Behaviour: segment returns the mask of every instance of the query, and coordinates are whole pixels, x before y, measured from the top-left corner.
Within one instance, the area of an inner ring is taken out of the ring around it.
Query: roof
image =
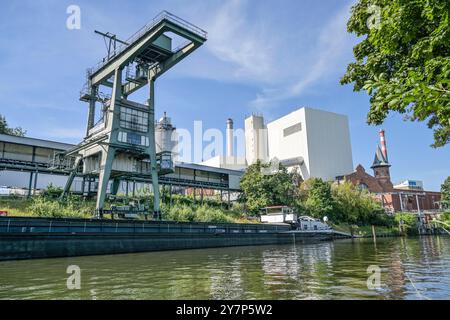
[[[382,152],[380,147],[378,146],[375,154],[374,161],[371,168],[386,166],[390,166],[390,165],[385,157]]]
[[[0,134],[0,142],[4,142],[23,145],[40,147],[45,148],[60,150],[67,150],[75,146],[70,144],[52,141],[40,139],[25,137],[14,136],[12,135]]]
[[[290,117],[291,115],[300,111],[304,109],[305,113],[309,111],[315,112],[319,112],[323,114],[330,114],[335,116],[344,117],[348,120],[348,116],[347,115],[334,112],[317,108],[310,107],[306,106],[301,106],[303,107],[299,107],[296,109],[287,114],[274,119],[267,123],[267,125],[270,125],[275,122],[284,118]]]
[[[244,172],[239,170],[235,170],[220,168],[190,163],[179,162],[175,163],[175,167],[177,167],[196,170],[220,173],[231,175],[236,175],[240,176],[244,174]]]

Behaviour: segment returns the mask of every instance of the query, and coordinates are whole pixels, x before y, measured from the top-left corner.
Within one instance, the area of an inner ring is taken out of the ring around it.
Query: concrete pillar
[[[154,197],[154,207],[153,209],[154,213],[154,217],[160,219],[160,200],[159,187],[156,157],[155,129],[155,96],[154,92],[155,88],[155,77],[154,72],[150,69],[148,73],[149,91],[149,98],[148,102],[149,108],[149,149],[149,153],[151,165],[151,172],[153,189]]]
[[[93,85],[90,89],[90,94],[91,98],[89,102],[88,117],[87,123],[86,136],[90,135],[89,134],[90,129],[94,128],[95,122],[95,110],[96,108],[95,103],[96,105],[97,88]]]
[[[97,210],[102,210],[104,205],[108,185],[115,153],[115,149],[111,147],[106,147],[106,150],[102,152],[100,163],[100,168],[99,181],[96,206]]]

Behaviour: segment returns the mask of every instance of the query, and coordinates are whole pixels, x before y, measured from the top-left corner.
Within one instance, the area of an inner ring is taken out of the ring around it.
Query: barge
[[[31,218],[26,217],[0,217],[0,260],[12,260],[42,258],[131,253],[140,252],[221,247],[282,244],[322,241],[333,239],[333,233],[324,231],[310,232],[293,231],[292,226],[285,224],[236,224],[214,223],[195,223],[163,221],[142,221],[82,219]]]

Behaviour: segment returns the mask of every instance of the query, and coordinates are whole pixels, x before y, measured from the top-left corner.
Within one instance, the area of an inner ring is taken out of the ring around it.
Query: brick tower
[[[378,146],[376,151],[374,161],[371,168],[373,169],[375,178],[379,181],[385,191],[394,187],[391,181],[390,172],[390,168],[391,166],[388,161],[387,151],[385,137],[385,131],[381,129],[380,134],[380,143],[381,147]]]

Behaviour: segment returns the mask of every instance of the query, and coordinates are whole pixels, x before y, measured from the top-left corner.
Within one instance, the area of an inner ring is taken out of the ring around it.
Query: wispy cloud
[[[255,79],[262,81],[270,81],[272,73],[273,63],[273,48],[266,39],[267,34],[263,24],[250,24],[246,17],[247,1],[243,0],[232,0],[219,7],[216,13],[210,19],[208,23],[208,28],[210,36],[207,48],[211,51],[214,56],[223,61],[230,62],[234,67],[233,74],[236,78]]]
[[[287,12],[279,8],[267,15],[268,6],[256,11],[254,3],[248,0],[231,0],[216,6],[208,6],[208,15],[198,16],[191,12],[187,15],[195,21],[201,21],[201,27],[208,31],[208,40],[204,48],[192,56],[190,62],[179,66],[176,75],[212,79],[219,81],[240,83],[254,87],[259,90],[254,99],[248,103],[250,108],[267,111],[271,106],[275,106],[281,101],[302,95],[328,76],[344,70],[346,54],[351,54],[353,37],[346,32],[346,25],[350,12],[351,1],[346,2],[344,6],[333,15],[321,12],[323,21],[300,23],[293,23],[294,19],[301,21],[307,19],[308,5],[304,5],[297,11]],[[194,2],[194,6],[201,6],[203,2]]]
[[[251,103],[251,106],[257,109],[263,109],[275,104],[279,101],[299,96],[307,89],[328,75],[336,71],[337,66],[341,66],[344,50],[351,47],[351,38],[346,32],[346,22],[349,17],[349,6],[346,6],[328,22],[322,30],[319,37],[316,45],[311,49],[315,54],[310,57],[309,61],[293,61],[293,63],[299,63],[304,65],[305,71],[303,75],[294,82],[270,88],[264,88]],[[311,67],[306,67],[310,61]]]

